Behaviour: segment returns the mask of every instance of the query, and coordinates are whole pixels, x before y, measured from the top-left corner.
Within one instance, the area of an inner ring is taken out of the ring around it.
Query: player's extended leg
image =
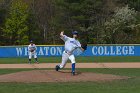
[[[32,53],[30,51],[29,54],[29,64],[31,64]]]
[[[62,56],[62,60],[61,64],[56,66],[55,70],[57,71],[62,68],[64,68],[65,65],[69,57],[69,55],[67,53],[63,52]]]
[[[36,63],[39,64],[37,57],[37,55],[38,54],[34,53],[34,58]]]
[[[75,63],[76,63],[74,55],[72,55],[68,58],[71,60],[72,66],[72,75],[75,75]]]

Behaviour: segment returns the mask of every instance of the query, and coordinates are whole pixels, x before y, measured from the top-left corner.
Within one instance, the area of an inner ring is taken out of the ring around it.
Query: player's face
[[[73,37],[74,38],[78,38],[78,35],[74,34]]]

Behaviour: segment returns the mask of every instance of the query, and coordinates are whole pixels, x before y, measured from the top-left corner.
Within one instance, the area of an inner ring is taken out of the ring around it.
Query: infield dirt
[[[109,74],[92,73],[90,72],[77,72],[75,76],[72,76],[70,71],[69,70],[65,70],[57,72],[52,70],[33,70],[31,71],[25,71],[13,73],[10,74],[0,75],[0,82],[17,82],[30,83],[47,82],[89,82],[87,81],[102,82],[108,81],[119,80],[128,79],[129,77],[124,76],[120,76]]]
[[[76,63],[76,68],[140,68],[140,62],[132,62],[130,63],[124,62],[122,63]],[[56,65],[58,65],[58,63],[43,63],[39,64],[0,64],[0,69],[15,68],[55,68]],[[71,63],[67,63],[65,67],[66,68],[71,68]]]

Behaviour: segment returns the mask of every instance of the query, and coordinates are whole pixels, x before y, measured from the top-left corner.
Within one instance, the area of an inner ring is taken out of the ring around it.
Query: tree
[[[27,44],[29,40],[27,39],[29,38],[28,33],[28,29],[27,20],[29,15],[28,12],[28,5],[24,2],[21,0],[13,0],[11,4],[10,10],[9,11],[9,15],[6,19],[5,26],[3,29],[4,36],[6,39],[7,44],[13,45],[14,44]]]
[[[72,31],[74,30],[78,30],[80,34],[80,40],[81,38],[85,41],[91,44],[96,43],[131,43],[140,43],[140,0],[1,0],[0,5],[0,29],[0,35],[1,41],[0,39],[0,44],[7,44],[11,45],[16,44],[26,44],[29,40],[33,40],[38,44],[61,44],[61,40],[57,38],[59,38],[59,34],[61,30],[65,30],[65,33],[69,36],[70,36]],[[126,19],[130,19],[132,20],[126,20]],[[129,16],[133,17],[132,19]],[[126,7],[124,6],[129,5]],[[117,20],[122,20],[120,21]]]
[[[127,6],[124,7],[120,8],[117,8],[111,20],[110,20],[106,22],[105,23],[103,31],[104,31],[104,40],[106,41],[105,43],[117,44],[128,43],[132,43],[135,33],[135,30],[134,29],[137,24],[136,19],[137,13],[138,12],[133,9]]]
[[[56,15],[57,16],[55,12],[56,12],[55,1],[57,0],[34,0],[33,5],[34,5],[33,9],[35,16],[37,20],[36,22],[40,30],[40,33],[43,39],[42,40],[43,43],[48,44],[56,44],[56,42],[58,39],[57,40],[58,36],[57,31],[59,31],[59,29],[57,29],[57,25],[59,24],[54,21],[57,21]]]
[[[1,40],[0,41],[0,45],[4,45],[4,42],[5,40],[3,36],[3,32],[2,28],[4,25],[5,19],[7,15],[7,11],[9,7],[10,0],[0,0],[0,36]]]
[[[130,7],[135,9],[136,11],[140,11],[140,0],[127,0]]]
[[[87,40],[88,43],[93,43],[93,38],[94,40],[93,36],[95,36],[95,32],[96,33],[94,29],[97,27],[103,18],[103,2],[104,4],[103,0],[57,0],[57,6],[58,6],[60,10],[58,11],[62,12],[59,19],[61,20],[61,23],[58,23],[62,25],[65,30],[66,28],[66,30],[68,34],[73,30],[78,30],[81,34],[80,36],[86,40]]]

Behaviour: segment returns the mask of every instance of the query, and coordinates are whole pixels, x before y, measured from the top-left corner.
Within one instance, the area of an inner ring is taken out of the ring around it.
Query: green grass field
[[[85,72],[103,73],[108,74],[114,74],[124,76],[134,77],[132,78],[127,80],[123,80],[108,82],[88,82],[70,83],[72,82],[64,83],[0,83],[0,93],[140,93],[140,72],[139,74],[140,69],[77,69],[78,71]],[[140,57],[77,57],[76,60],[78,62],[118,62],[140,62]],[[0,64],[5,64],[26,63],[28,62],[28,58],[0,58]],[[39,62],[42,63],[53,63],[60,62],[62,58],[58,57],[47,57],[45,58],[39,58]],[[35,69],[0,69],[0,75],[5,74],[18,72],[22,71],[33,70]]]
[[[131,56],[126,56],[124,57],[120,56],[112,57],[114,56],[110,57],[99,57],[95,56],[93,57],[76,57],[76,62],[140,62],[140,57],[134,56],[135,57]],[[11,64],[20,63],[18,64],[23,63],[27,63],[28,62],[28,58],[0,58],[0,64],[9,64],[9,63]],[[39,62],[42,63],[54,63],[61,62],[61,57],[47,57],[45,58],[38,58]],[[34,60],[35,59],[31,60],[34,61]]]
[[[70,83],[0,83],[0,93],[140,93],[140,75],[139,73],[140,69],[77,69],[80,71],[85,72],[89,72],[102,73],[113,74],[127,76],[134,77],[132,78],[127,80],[123,80],[108,82],[88,82],[72,83],[68,82]],[[0,69],[0,74],[14,73],[15,72],[29,70],[33,70],[31,69],[2,69],[1,71]]]

